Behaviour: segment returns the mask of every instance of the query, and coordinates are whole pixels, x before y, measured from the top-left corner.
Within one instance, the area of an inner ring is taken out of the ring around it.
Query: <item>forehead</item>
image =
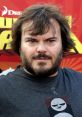
[[[59,23],[55,20],[54,19],[50,19],[49,29],[48,32],[50,32],[51,31],[55,33],[58,32],[60,33],[60,27]],[[22,26],[22,33],[28,33],[26,32],[30,33],[33,32],[34,28],[32,31],[33,24],[33,21],[27,21],[23,23]]]
[[[32,27],[33,23],[33,21],[25,21],[22,25],[22,31],[26,31],[30,29]]]

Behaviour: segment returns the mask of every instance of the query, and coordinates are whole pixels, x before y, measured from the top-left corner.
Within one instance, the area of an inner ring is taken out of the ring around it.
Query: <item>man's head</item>
[[[70,38],[70,29],[68,23],[66,19],[61,13],[57,7],[53,5],[43,4],[41,5],[34,5],[25,9],[21,16],[20,16],[16,22],[13,26],[12,35],[12,40],[13,38],[12,44],[11,42],[12,47],[17,54],[19,54],[22,60],[23,65],[29,72],[33,74],[37,74],[42,75],[40,74],[47,75],[45,74],[49,75],[53,74],[57,69],[65,52],[69,52],[70,49],[74,48],[74,43]]]

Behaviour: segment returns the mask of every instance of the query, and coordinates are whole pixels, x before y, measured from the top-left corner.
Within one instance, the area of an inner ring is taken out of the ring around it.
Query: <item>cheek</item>
[[[23,44],[22,46],[21,44],[21,50],[23,54],[27,57],[30,57],[34,52],[32,48],[28,46]]]
[[[58,47],[53,48],[53,51],[51,51],[51,55],[53,59],[59,58],[57,57],[61,54],[59,53],[62,53],[62,49],[61,45],[58,49]]]

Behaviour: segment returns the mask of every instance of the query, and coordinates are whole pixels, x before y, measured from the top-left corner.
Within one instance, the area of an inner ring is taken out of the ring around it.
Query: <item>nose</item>
[[[47,50],[45,44],[41,44],[41,42],[37,47],[37,52],[40,53],[46,53]]]

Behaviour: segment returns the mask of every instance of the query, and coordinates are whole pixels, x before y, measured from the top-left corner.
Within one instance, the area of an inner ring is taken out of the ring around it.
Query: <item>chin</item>
[[[38,67],[33,69],[35,70],[33,71],[39,72],[43,72],[47,71],[51,69],[51,67]]]
[[[37,74],[46,74],[47,72],[51,70],[51,68],[47,68],[41,67],[37,69],[34,69],[36,75]]]

